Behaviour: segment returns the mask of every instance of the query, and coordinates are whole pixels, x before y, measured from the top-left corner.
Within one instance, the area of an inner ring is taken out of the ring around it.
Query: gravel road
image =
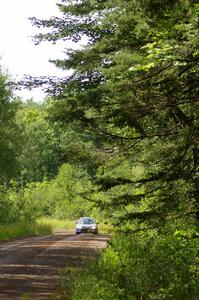
[[[99,235],[87,234],[75,235],[72,231],[58,230],[52,236],[34,237],[14,241],[4,242],[0,242],[0,300],[31,299],[37,300],[50,299],[58,287],[59,272],[65,267],[73,267],[77,268],[81,267],[82,262],[86,260],[94,259],[98,251],[106,246],[107,241],[109,237],[107,235],[97,234]]]

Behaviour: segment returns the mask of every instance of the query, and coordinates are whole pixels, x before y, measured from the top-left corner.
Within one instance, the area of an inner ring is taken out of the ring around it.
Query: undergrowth
[[[41,224],[35,223],[31,224],[23,223],[19,223],[15,224],[5,225],[0,225],[0,240],[5,240],[3,241],[12,240],[10,239],[25,237],[39,235],[45,235],[52,234],[52,227],[48,224]]]
[[[155,232],[148,234],[137,234],[133,236],[120,234],[111,240],[106,250],[104,250],[96,261],[89,264],[81,270],[66,270],[61,279],[62,289],[66,291],[71,287],[71,300],[78,300],[139,300],[196,300],[198,299],[199,291],[198,283],[199,279],[198,238],[179,232],[167,235],[160,235]],[[69,299],[63,297],[60,299]]]

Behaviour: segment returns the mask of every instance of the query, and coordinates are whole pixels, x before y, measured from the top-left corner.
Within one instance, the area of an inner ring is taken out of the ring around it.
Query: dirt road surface
[[[71,231],[60,230],[55,232],[53,236],[35,237],[27,238],[19,240],[6,242],[0,242],[0,300],[11,300],[26,299],[37,300],[52,299],[52,296],[58,287],[59,275],[61,270],[65,267],[71,267],[80,268],[83,262],[95,258],[97,252],[105,247],[109,236],[100,234],[95,235],[91,234],[86,234],[76,235]]]

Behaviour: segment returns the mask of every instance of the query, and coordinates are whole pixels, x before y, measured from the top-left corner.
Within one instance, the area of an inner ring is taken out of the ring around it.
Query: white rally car
[[[79,234],[85,232],[90,232],[96,234],[98,233],[98,229],[97,222],[96,223],[95,219],[88,217],[83,217],[79,219],[76,223],[76,234]]]

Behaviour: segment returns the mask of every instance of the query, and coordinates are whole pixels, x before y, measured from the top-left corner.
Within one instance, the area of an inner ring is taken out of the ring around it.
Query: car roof
[[[95,218],[90,217],[82,217],[78,220],[89,219],[95,220],[93,219]]]
[[[85,220],[91,220],[95,221],[95,219],[91,217],[82,217],[77,221],[79,222]]]

